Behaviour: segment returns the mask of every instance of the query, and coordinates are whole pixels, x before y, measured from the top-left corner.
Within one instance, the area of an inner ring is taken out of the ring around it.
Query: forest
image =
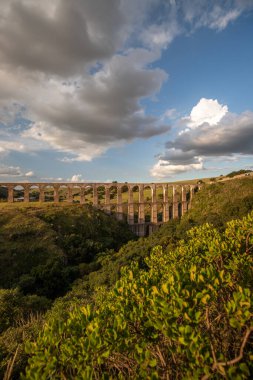
[[[250,379],[253,375],[253,182],[250,176],[202,185],[202,189],[194,197],[191,209],[181,219],[171,220],[147,238],[138,238],[129,231],[127,224],[117,221],[112,217],[90,206],[72,205],[64,206],[57,204],[40,206],[20,204],[14,207],[0,206],[0,377],[6,379],[228,379]]]

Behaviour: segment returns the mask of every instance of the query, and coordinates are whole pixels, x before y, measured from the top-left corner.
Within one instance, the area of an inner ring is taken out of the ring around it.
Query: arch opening
[[[128,215],[128,205],[129,193],[129,189],[128,185],[125,184],[119,188],[119,192],[121,197],[121,212],[120,210],[121,218],[122,220],[127,221]]]
[[[163,202],[164,200],[164,191],[163,186],[158,184],[157,186],[156,184],[156,201],[159,202]]]
[[[151,205],[152,199],[152,189],[150,185],[145,185],[144,188],[144,211],[145,219],[144,217],[145,223],[150,223],[151,221],[151,215],[152,209]]]
[[[169,220],[173,219],[173,206],[171,203],[169,206]]]
[[[146,203],[145,206],[144,211],[145,219],[144,217],[145,223],[150,223],[151,221],[151,205],[150,203]]]
[[[100,205],[104,205],[105,203],[105,186],[100,186],[97,188],[98,204]]]
[[[145,185],[144,188],[144,202],[151,202],[152,200],[152,191],[151,186],[147,185]]]
[[[19,185],[18,185],[14,187],[13,196],[14,203],[15,202],[24,202],[24,192],[25,190],[23,186]]]
[[[77,185],[74,185],[72,188],[72,203],[80,204],[81,202],[81,187]]]
[[[167,201],[170,202],[174,201],[173,200],[173,186],[169,186],[168,189],[168,197]]]
[[[47,202],[54,202],[54,189],[53,185],[47,185],[44,189],[44,201]]]
[[[139,220],[139,207],[137,203],[134,203],[133,207],[134,219],[134,224],[137,224]]]
[[[156,196],[154,200],[157,204],[157,222],[163,222],[163,218],[164,214],[163,206],[165,198],[164,195],[164,188],[162,185],[158,184],[157,186],[156,184]]]
[[[159,202],[157,204],[157,222],[163,222],[163,214],[164,212],[163,207],[163,203]]]
[[[110,203],[116,204],[117,202],[117,187],[116,185],[112,185],[109,189],[109,193]]]
[[[188,186],[186,189],[186,201],[189,203],[191,199],[190,189]]]
[[[0,202],[8,202],[8,199],[9,191],[7,186],[1,185],[0,188]]]
[[[39,186],[35,185],[31,185],[33,186],[30,186],[29,191],[29,202],[38,202],[40,197],[40,191]]]
[[[120,189],[122,198],[122,204],[124,204],[128,203],[129,193],[129,189],[127,185],[122,185]]]
[[[65,202],[67,201],[68,189],[66,185],[60,185],[59,190],[59,202]]]
[[[84,191],[84,203],[87,204],[93,204],[94,201],[93,188],[92,186],[85,186]]]
[[[139,196],[140,192],[139,187],[140,186],[136,185],[134,186],[133,186],[131,190],[132,192],[133,199],[133,203],[139,203]]]
[[[178,204],[178,215],[180,219],[182,216],[182,204],[180,201]]]

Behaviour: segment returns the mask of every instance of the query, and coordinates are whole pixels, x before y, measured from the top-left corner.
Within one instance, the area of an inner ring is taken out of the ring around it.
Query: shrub
[[[140,269],[137,264],[132,264],[131,269],[123,269],[121,278],[109,293],[104,287],[98,291],[95,306],[77,307],[70,312],[66,320],[49,320],[43,333],[37,341],[29,344],[27,349],[31,355],[24,379],[96,379],[123,378],[132,379],[164,379],[168,378],[205,379],[212,378],[247,379],[253,371],[252,358],[253,351],[250,342],[253,330],[252,316],[253,264],[253,239],[252,234],[253,213],[242,220],[230,221],[222,234],[208,224],[190,229],[187,241],[182,240],[176,249],[165,253],[159,245],[154,249],[151,257],[145,260],[149,270]]]

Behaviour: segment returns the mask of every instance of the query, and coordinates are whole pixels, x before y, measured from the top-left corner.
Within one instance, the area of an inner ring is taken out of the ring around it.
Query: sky
[[[253,168],[253,0],[42,0],[0,0],[0,182],[51,182],[55,181],[90,182],[167,182],[224,175],[234,170]]]

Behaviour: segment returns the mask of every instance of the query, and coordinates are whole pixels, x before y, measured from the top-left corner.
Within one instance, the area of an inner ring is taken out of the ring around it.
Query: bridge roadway
[[[69,204],[74,202],[73,193],[79,193],[80,204],[85,204],[90,203],[95,207],[101,209],[107,213],[114,214],[118,220],[122,220],[126,219],[132,231],[139,236],[144,236],[149,234],[158,229],[160,225],[172,219],[178,218],[185,214],[190,207],[194,194],[200,187],[196,185],[180,185],[164,183],[123,183],[114,182],[110,183],[0,183],[0,188],[5,188],[7,193],[7,202],[11,203],[16,201],[33,202],[33,192],[38,192],[38,202],[46,202],[48,199],[47,193],[51,191],[53,195],[51,201],[58,203],[60,200],[60,192],[66,191],[66,200]],[[144,190],[149,189],[150,197],[145,196]],[[18,192],[22,192],[23,196],[19,197],[14,195]],[[128,193],[124,197],[124,201],[122,198],[122,193]],[[136,192],[138,195],[133,196]]]

